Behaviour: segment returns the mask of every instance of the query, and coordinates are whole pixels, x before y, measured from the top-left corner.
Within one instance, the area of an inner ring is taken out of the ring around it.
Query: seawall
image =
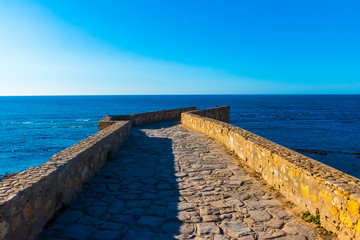
[[[182,113],[184,112],[196,110],[196,107],[188,107],[190,108],[170,109],[172,110],[157,111],[151,112],[141,113],[126,115],[109,115],[105,116],[99,121],[98,126],[99,130],[101,130],[113,124],[118,121],[127,120],[125,121],[130,121],[132,126],[135,126],[140,124],[144,124],[162,121],[166,121],[176,119],[180,119]]]
[[[339,239],[360,239],[360,217],[359,213],[360,199],[360,180],[305,156],[243,129],[221,121],[206,117],[212,115],[208,112],[217,111],[223,111],[220,107],[217,109],[207,110],[207,114],[201,111],[195,111],[183,113],[181,117],[181,123],[191,129],[202,133],[213,139],[235,153],[241,160],[241,164],[245,164],[256,172],[260,173],[263,179],[270,185],[278,190],[290,201],[301,208],[304,211],[309,211],[313,216],[320,215],[321,225],[328,230],[338,234]]]
[[[120,121],[110,127],[91,136],[51,157],[50,161],[39,166],[30,168],[0,183],[0,239],[34,239],[44,226],[62,206],[68,204],[76,197],[77,191],[83,184],[95,174],[98,169],[102,166],[130,135],[130,122],[126,121]]]

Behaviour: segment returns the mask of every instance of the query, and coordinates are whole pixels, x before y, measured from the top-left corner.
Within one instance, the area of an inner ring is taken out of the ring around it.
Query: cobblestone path
[[[297,240],[316,239],[314,230],[300,223],[299,219],[283,207],[282,203],[274,198],[259,181],[249,176],[235,164],[235,160],[220,147],[200,134],[193,132],[173,123],[160,123],[133,129],[131,138],[119,152],[116,158],[105,166],[90,183],[86,184],[76,201],[43,230],[38,239],[118,239],[131,240],[142,239],[147,240],[156,239],[247,239],[292,239]]]

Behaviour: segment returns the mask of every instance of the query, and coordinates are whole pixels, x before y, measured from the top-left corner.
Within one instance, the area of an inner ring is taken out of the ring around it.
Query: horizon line
[[[65,94],[45,95],[47,94],[41,95],[0,95],[0,97],[56,97],[87,96],[225,96],[223,95],[228,96],[249,95],[360,95],[360,93],[243,93],[235,94],[217,93],[213,93],[205,94],[199,93],[197,94]]]

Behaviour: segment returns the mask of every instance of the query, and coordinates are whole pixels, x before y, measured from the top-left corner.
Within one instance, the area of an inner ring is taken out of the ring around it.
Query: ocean
[[[29,167],[39,165],[49,160],[52,155],[97,132],[97,122],[103,115],[117,115],[195,106],[201,109],[214,107],[220,105],[227,105],[231,106],[230,123],[245,129],[340,170],[356,177],[360,178],[360,95],[202,95],[138,96],[62,96],[16,97],[0,97],[0,175],[24,170]]]

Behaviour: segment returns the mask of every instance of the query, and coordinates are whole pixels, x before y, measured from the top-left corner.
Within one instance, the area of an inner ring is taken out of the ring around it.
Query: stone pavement
[[[292,239],[296,240],[317,239],[314,230],[303,224],[301,220],[283,206],[259,181],[245,173],[243,169],[236,165],[234,158],[226,153],[224,149],[202,135],[188,130],[174,122],[166,122],[132,128],[132,136],[119,152],[114,160],[107,163],[91,182],[85,185],[77,200],[52,221],[39,236],[38,239],[116,239],[131,240],[142,239],[147,240],[156,239],[215,239],[219,240],[232,239]]]

